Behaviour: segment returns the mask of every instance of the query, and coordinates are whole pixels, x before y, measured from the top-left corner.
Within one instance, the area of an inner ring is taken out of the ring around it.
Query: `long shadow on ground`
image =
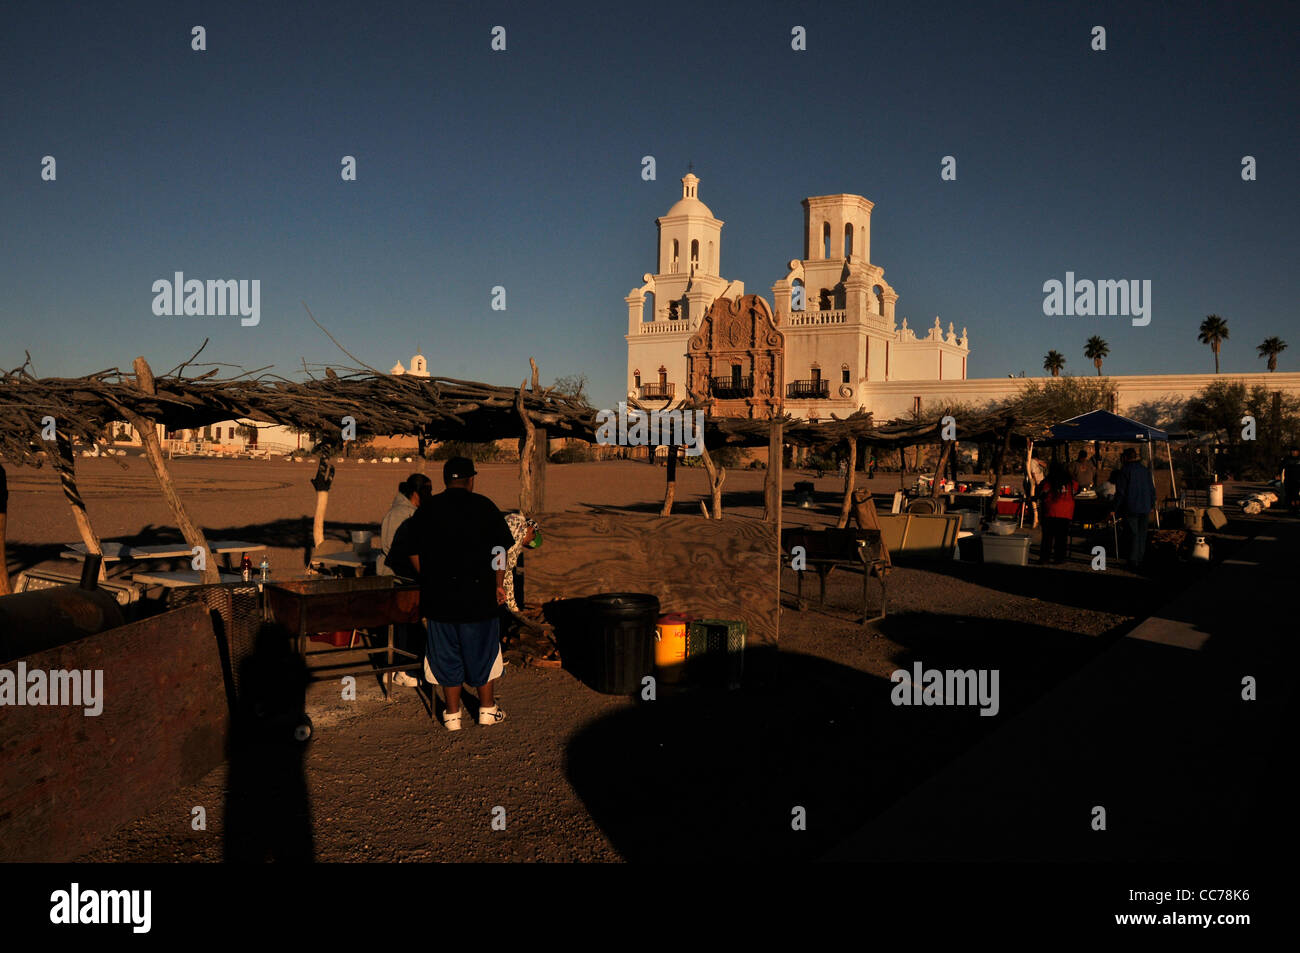
[[[911,632],[909,652],[897,661],[902,669],[919,659],[926,668],[999,668],[999,714],[981,717],[978,706],[896,706],[890,698],[896,686],[887,679],[811,656],[768,649],[747,651],[742,689],[665,694],[600,720],[579,731],[568,744],[567,772],[572,785],[619,852],[630,861],[814,859],[838,844],[924,780],[1056,684],[1097,650],[1097,641],[1042,627],[974,619],[910,616],[890,622],[900,633]],[[807,829],[795,829],[801,808]]]

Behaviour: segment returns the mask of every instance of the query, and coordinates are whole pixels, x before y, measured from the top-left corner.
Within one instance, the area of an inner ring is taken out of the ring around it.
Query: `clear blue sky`
[[[383,370],[422,347],[435,373],[513,385],[537,356],[544,380],[585,371],[596,403],[618,400],[626,368],[626,295],[654,265],[655,220],[677,199],[688,160],[702,179],[700,196],[723,220],[722,273],[765,295],[802,249],[802,197],[852,191],[874,201],[872,257],[901,295],[897,312],[923,328],[937,315],[971,331],[970,377],[1039,372],[1046,349],[1063,351],[1069,372],[1092,373],[1081,348],[1092,333],[1111,342],[1108,373],[1183,372],[1213,369],[1195,328],[1212,311],[1229,318],[1224,370],[1263,370],[1254,346],[1271,334],[1290,340],[1280,369],[1300,368],[1297,87],[1300,4],[836,3],[643,4],[324,3],[6,3],[0,48],[0,362],[13,368],[29,349],[40,375],[79,375],[147,356],[159,372],[177,364],[210,336],[205,358],[293,373],[300,363],[349,363],[306,317],[301,301],[359,358]],[[1122,318],[1043,317],[1041,284],[1070,270],[1080,277],[1152,279],[1153,321],[1143,329]],[[151,284],[180,270],[188,277],[261,279],[261,325],[241,328],[237,318],[153,316]],[[340,180],[342,155],[357,156],[358,181]],[[1241,181],[1241,156],[1256,156],[1259,181]],[[957,181],[940,181],[941,156],[957,157]],[[192,25],[207,28],[207,52],[190,50]],[[492,53],[490,30],[505,25],[508,51]],[[657,157],[658,181],[642,181],[640,158]],[[508,311],[490,310],[492,286],[507,288]],[[1090,50],[1090,29],[1106,26],[1108,50]],[[807,27],[808,51],[791,50],[792,26]],[[57,158],[57,182],[39,178],[45,154]]]

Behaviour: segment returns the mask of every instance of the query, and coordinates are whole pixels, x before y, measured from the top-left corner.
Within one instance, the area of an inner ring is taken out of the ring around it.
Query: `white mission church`
[[[692,398],[710,401],[711,415],[765,417],[778,410],[806,419],[841,417],[860,409],[873,413],[878,422],[903,417],[940,398],[974,404],[1011,397],[1026,383],[1024,378],[967,379],[968,331],[935,318],[931,326],[917,329],[895,314],[899,295],[871,259],[870,200],[850,193],[804,198],[803,258],[790,261],[788,273],[771,287],[772,303],[720,274],[721,222],[699,198],[699,177],[689,173],[682,178],[682,196],[658,222],[658,269],[627,295],[627,393],[649,407],[669,408]],[[1233,379],[1300,394],[1300,373],[1114,375],[1120,412],[1142,402],[1190,397],[1214,380]]]

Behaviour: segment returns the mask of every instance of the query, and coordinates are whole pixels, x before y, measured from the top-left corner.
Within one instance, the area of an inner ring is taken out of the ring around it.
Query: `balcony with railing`
[[[665,334],[691,331],[691,322],[687,318],[677,320],[665,320],[643,321],[639,326],[639,334]]]
[[[839,324],[844,324],[847,320],[847,310],[808,310],[791,312],[786,321],[786,325],[792,327],[815,326]]]
[[[734,375],[714,377],[710,378],[710,387],[712,396],[723,399],[749,397],[753,395],[754,379],[752,375],[745,376]]]
[[[811,380],[798,380],[787,383],[787,399],[828,399],[830,382],[826,379],[815,379]]]
[[[675,383],[653,383],[640,385],[640,395],[642,399],[649,400],[669,400],[673,399],[675,391]]]

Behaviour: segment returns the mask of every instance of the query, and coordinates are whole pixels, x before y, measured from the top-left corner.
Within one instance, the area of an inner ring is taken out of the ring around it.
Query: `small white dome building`
[[[417,354],[411,357],[409,371],[402,364],[399,360],[393,367],[389,373],[393,375],[400,375],[409,374],[413,376],[426,378],[430,376],[427,366],[427,359],[417,350]]]

